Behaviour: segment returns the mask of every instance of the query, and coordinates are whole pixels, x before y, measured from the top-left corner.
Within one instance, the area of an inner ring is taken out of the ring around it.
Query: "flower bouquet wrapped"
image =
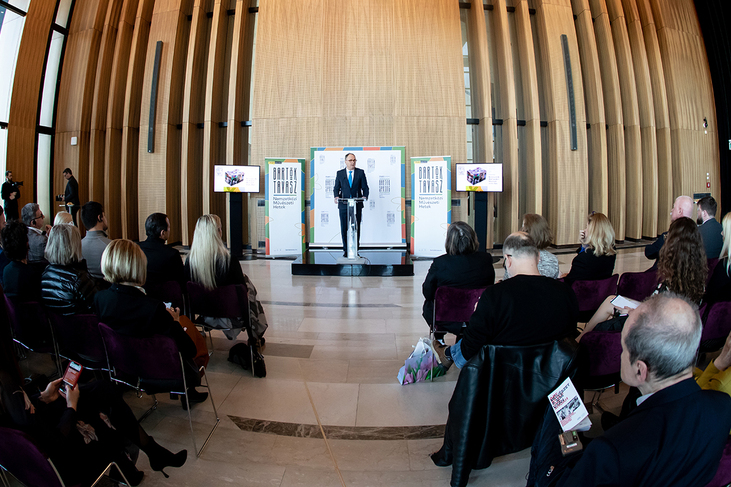
[[[405,365],[399,369],[397,378],[402,385],[423,381],[427,381],[440,376],[445,375],[445,371],[438,363],[435,357],[435,353],[428,338],[420,338],[413,351],[409,357],[405,360]]]

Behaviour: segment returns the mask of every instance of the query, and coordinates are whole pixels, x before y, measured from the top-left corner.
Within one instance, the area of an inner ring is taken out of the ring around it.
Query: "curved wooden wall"
[[[144,219],[154,211],[166,211],[172,223],[172,239],[189,243],[197,217],[204,212],[228,213],[224,196],[211,193],[210,176],[214,164],[262,164],[265,156],[309,157],[309,147],[321,145],[406,145],[408,156],[451,155],[455,163],[466,161],[465,103],[459,3],[455,0],[260,0],[258,13],[250,12],[253,0],[77,0],[70,25],[57,106],[52,192],[63,192],[62,168],[71,167],[79,179],[81,198],[104,201],[112,237],[144,238]],[[619,239],[652,237],[668,228],[670,206],[677,195],[705,191],[707,173],[714,196],[719,197],[718,139],[713,93],[703,40],[692,0],[487,0],[470,0],[467,25],[474,126],[474,159],[493,161],[491,96],[498,96],[503,125],[497,142],[505,167],[505,192],[496,198],[499,214],[492,240],[499,241],[520,225],[520,211],[541,212],[550,220],[558,245],[574,244],[590,210],[607,212]],[[9,122],[8,161],[17,178],[27,181],[21,204],[32,200],[39,92],[53,9],[50,2],[31,2],[20,47]],[[569,147],[568,100],[560,35],[568,37],[576,104],[578,151]],[[163,41],[156,118],[148,121],[153,62],[157,41]],[[251,195],[247,242],[263,241],[257,221],[262,194]],[[454,192],[453,219],[467,219],[467,195]],[[155,152],[147,153],[147,129],[151,121],[155,128]],[[483,8],[493,9],[487,27]],[[497,92],[491,94],[491,71]],[[255,20],[257,36],[253,54]]]

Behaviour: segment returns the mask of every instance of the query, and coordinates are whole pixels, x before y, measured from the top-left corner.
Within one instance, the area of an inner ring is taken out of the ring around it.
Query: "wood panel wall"
[[[196,219],[205,211],[226,215],[225,197],[210,193],[210,173],[212,164],[262,164],[265,156],[308,157],[311,145],[406,145],[408,156],[451,154],[455,163],[466,160],[465,96],[459,4],[453,0],[309,0],[305,1],[261,0],[258,13],[250,13],[251,0],[77,0],[69,32],[58,98],[52,184],[54,194],[63,191],[62,168],[71,167],[79,180],[82,200],[104,201],[112,237],[141,238],[148,213],[166,211],[172,223],[172,238],[189,244]],[[651,237],[666,229],[674,197],[705,191],[707,173],[713,195],[719,197],[718,139],[713,93],[704,45],[692,0],[493,0],[489,37],[481,0],[470,0],[467,27],[474,127],[474,159],[493,161],[490,73],[494,70],[503,123],[499,143],[505,165],[506,190],[498,199],[500,216],[496,234],[488,239],[498,241],[520,224],[519,204],[548,216],[558,245],[575,243],[589,210],[608,212],[618,239]],[[39,93],[54,2],[31,2],[20,47],[9,122],[8,160],[16,178],[27,181],[21,204],[32,199]],[[146,152],[150,86],[156,41],[164,41],[157,106],[155,153]],[[576,100],[578,151],[570,150],[566,83],[560,35],[568,36]],[[453,219],[467,219],[467,195],[454,193]],[[257,205],[250,204],[247,241],[258,242]],[[525,125],[518,145],[516,108],[521,101]],[[515,12],[514,47],[511,43],[509,9]],[[255,55],[252,51],[255,18],[258,23]],[[70,146],[70,137],[78,137],[78,145]],[[522,84],[514,83],[519,68]],[[252,204],[264,195],[251,195]]]

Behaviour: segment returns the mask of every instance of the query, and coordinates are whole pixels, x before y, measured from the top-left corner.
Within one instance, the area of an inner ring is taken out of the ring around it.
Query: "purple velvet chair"
[[[167,303],[171,303],[172,308],[178,308],[181,310],[181,314],[187,314],[186,303],[181,285],[176,281],[167,281],[157,286],[146,289],[148,295]]]
[[[701,339],[700,352],[711,352],[720,349],[724,344],[727,337],[731,331],[731,301],[720,301],[709,305],[707,310],[701,309],[701,315],[703,318],[703,329]]]
[[[186,286],[190,311],[190,317],[196,325],[202,327],[204,331],[208,332],[210,345],[209,355],[213,354],[213,344],[211,334],[212,328],[203,321],[203,317],[224,318],[241,321],[249,333],[250,329],[248,292],[245,285],[241,284],[221,286],[211,291],[205,289],[202,285],[189,281]],[[253,364],[253,349],[251,359]],[[252,366],[252,375],[255,373]]]
[[[54,355],[59,378],[63,373],[57,346],[52,328],[44,309],[40,303],[33,301],[17,302],[3,294],[14,341],[29,351]]]
[[[644,272],[626,272],[620,275],[617,287],[617,294],[639,301],[642,301],[651,295],[657,287],[657,269],[650,269]]]
[[[617,288],[618,274],[615,274],[610,277],[602,280],[588,280],[574,281],[571,285],[577,298],[579,305],[579,322],[588,322],[604,300],[606,298],[611,295],[617,294]]]
[[[579,386],[585,390],[595,391],[595,395],[589,403],[589,410],[592,411],[593,407],[598,405],[599,398],[606,389],[614,386],[616,395],[619,391],[622,345],[621,347],[621,331],[592,331],[587,333],[582,337],[579,345],[582,355],[586,357],[584,362],[588,364],[588,369],[581,372]]]
[[[50,458],[39,449],[31,437],[20,431],[8,428],[0,427],[0,465],[17,479],[25,485],[29,486],[62,487],[64,483]],[[91,486],[96,485],[112,466],[116,467],[119,473],[126,484],[130,485],[123,473],[116,463],[112,461]],[[0,479],[4,475],[0,469]]]
[[[482,294],[486,288],[466,289],[442,286],[436,289],[434,298],[432,336],[435,331],[439,331],[437,324],[439,322],[469,322],[469,321]]]
[[[65,316],[54,313],[48,313],[57,341],[60,355],[65,358],[75,361],[83,365],[86,369],[95,370],[106,370],[107,365],[105,356],[104,345],[98,328],[99,318],[93,314],[82,314]]]
[[[201,449],[197,450],[187,392],[188,388],[185,371],[186,366],[173,339],[162,335],[142,338],[127,336],[118,333],[103,323],[98,323],[103,341],[112,381],[130,386],[137,391],[138,395],[142,392],[153,395],[154,405],[140,418],[140,422],[155,410],[158,404],[155,394],[165,392],[181,395],[186,404],[192,440],[197,456],[201,455],[220,422],[208,379],[204,367],[200,367],[199,371],[205,379],[205,386],[208,390],[216,421]]]
[[[731,437],[729,437],[725,446],[720,463],[719,467],[714,478],[706,487],[725,487],[731,484]]]

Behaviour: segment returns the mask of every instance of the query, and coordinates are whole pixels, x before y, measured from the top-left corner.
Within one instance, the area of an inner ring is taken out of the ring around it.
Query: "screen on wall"
[[[456,191],[485,192],[503,192],[503,184],[502,163],[480,163],[476,164],[460,163],[456,163]]]
[[[256,165],[248,166],[216,165],[214,168],[214,192],[229,192],[256,193],[260,192],[260,166]]]

